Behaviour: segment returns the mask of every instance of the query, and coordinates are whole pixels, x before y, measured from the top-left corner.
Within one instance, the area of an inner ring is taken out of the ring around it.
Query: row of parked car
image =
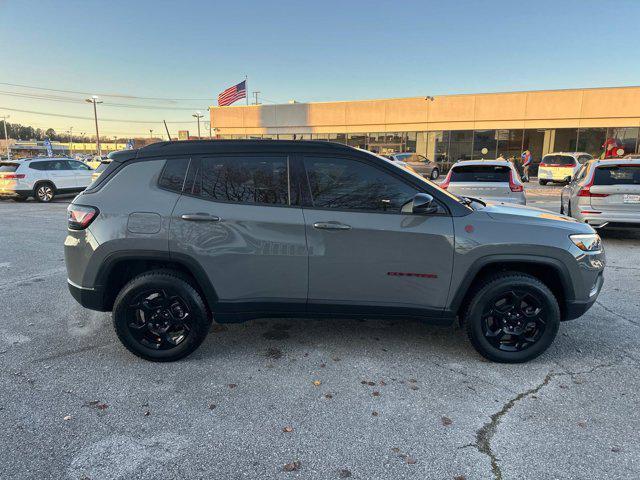
[[[43,203],[51,202],[57,195],[77,193],[82,191],[94,181],[106,167],[111,160],[106,159],[92,160],[86,163],[72,158],[44,157],[38,157],[29,159],[5,161],[0,162],[0,196],[11,198],[15,201],[26,201],[30,196]]]

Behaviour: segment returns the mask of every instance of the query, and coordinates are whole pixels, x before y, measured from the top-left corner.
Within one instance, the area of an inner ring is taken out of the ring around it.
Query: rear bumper
[[[104,306],[104,293],[102,289],[81,287],[69,280],[67,280],[69,290],[74,299],[85,308],[98,311],[107,311]]]
[[[557,182],[564,182],[571,179],[573,173],[573,169],[553,169],[541,167],[538,171],[538,179],[543,180]]]
[[[640,228],[640,212],[629,212],[631,213],[604,211],[596,209],[598,208],[588,207],[575,213],[575,218],[586,223],[587,223],[595,228],[607,227],[608,228]],[[593,210],[600,213],[588,213]]]
[[[33,192],[30,190],[15,189],[5,188],[0,188],[0,197],[10,197],[27,196],[32,195]]]

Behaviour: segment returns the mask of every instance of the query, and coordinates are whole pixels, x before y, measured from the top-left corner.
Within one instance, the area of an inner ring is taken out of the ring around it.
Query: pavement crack
[[[490,417],[491,420],[480,428],[476,433],[476,437],[475,446],[479,452],[486,455],[490,458],[493,476],[495,480],[502,480],[502,472],[498,463],[498,459],[491,447],[491,441],[496,432],[501,419],[513,408],[515,404],[521,400],[537,393],[552,380],[557,374],[550,371],[545,377],[541,383],[536,386],[517,395],[505,403],[501,409]]]
[[[640,323],[629,318],[623,315],[616,312],[608,307],[607,307],[598,300],[597,299],[595,303],[596,303],[606,311],[636,326],[640,327]]]

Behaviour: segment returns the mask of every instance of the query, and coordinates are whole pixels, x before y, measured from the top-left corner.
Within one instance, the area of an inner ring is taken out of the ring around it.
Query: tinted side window
[[[206,199],[219,201],[252,204],[289,205],[289,195],[290,191],[288,161],[287,157],[256,156],[231,157],[221,156],[204,157],[193,162],[193,183],[191,187],[191,193]],[[190,177],[188,184],[192,182]]]
[[[90,167],[89,167],[83,163],[78,161],[70,161],[68,162],[72,169],[85,171],[90,170]]]
[[[40,162],[32,162],[29,164],[29,168],[36,170],[47,170],[47,169],[49,162],[46,162],[42,161]]]
[[[182,191],[186,173],[189,162],[189,158],[177,158],[173,159],[167,159],[159,180],[158,185],[162,188],[181,193]]]
[[[349,159],[305,157],[304,161],[314,207],[354,210],[399,212],[403,204],[411,200],[417,192],[415,188],[396,177],[368,164]]]

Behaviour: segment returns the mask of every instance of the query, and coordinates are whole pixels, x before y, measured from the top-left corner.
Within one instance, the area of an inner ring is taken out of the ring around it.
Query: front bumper
[[[577,300],[567,301],[565,305],[566,308],[563,320],[571,320],[579,318],[591,308],[596,301],[604,283],[604,278],[602,270],[597,276],[588,298],[587,300]]]

